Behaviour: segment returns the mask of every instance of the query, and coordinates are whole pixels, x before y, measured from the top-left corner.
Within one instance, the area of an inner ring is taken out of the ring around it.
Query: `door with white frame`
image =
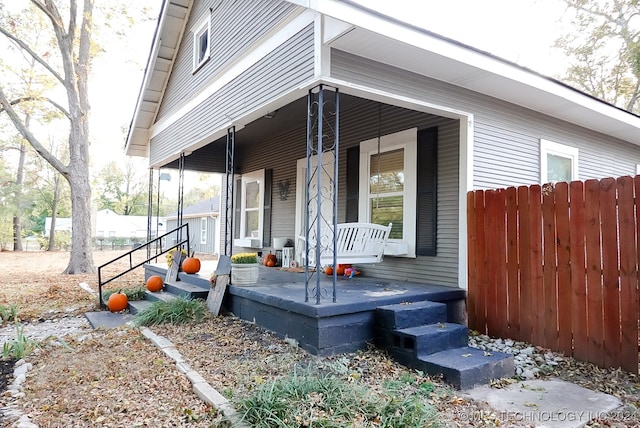
[[[310,243],[326,241],[331,234],[331,226],[333,222],[333,215],[334,209],[333,205],[334,153],[328,152],[322,154],[322,167],[318,169],[318,160],[316,155],[311,158],[311,185],[309,190],[310,198],[314,201],[320,191],[321,195],[320,219],[317,214],[317,203],[312,202],[309,209],[310,233]],[[305,220],[306,210],[305,201],[307,158],[297,160],[296,195],[295,233],[296,239],[295,248],[296,261],[300,266],[305,264],[304,254]],[[317,240],[317,221],[321,222],[321,237]],[[317,175],[321,173],[321,188],[318,190]],[[312,259],[309,264],[314,264]]]

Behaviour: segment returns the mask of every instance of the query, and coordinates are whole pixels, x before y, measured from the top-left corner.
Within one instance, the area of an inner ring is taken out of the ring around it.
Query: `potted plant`
[[[240,253],[231,256],[231,284],[236,285],[241,285],[256,284],[258,277],[258,270],[257,253]]]
[[[174,252],[179,251],[180,251],[181,258],[178,262],[179,270],[181,270],[182,261],[187,257],[187,250],[185,249],[181,249],[177,247],[176,247],[172,249],[166,254],[166,260],[168,268],[170,268],[173,262],[173,260]]]

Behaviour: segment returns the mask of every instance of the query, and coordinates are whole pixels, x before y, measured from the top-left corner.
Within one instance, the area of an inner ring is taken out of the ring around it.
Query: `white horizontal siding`
[[[313,26],[308,26],[244,73],[211,96],[189,113],[177,121],[152,139],[150,151],[150,163],[155,164],[189,147],[229,122],[231,118],[237,118],[277,97],[282,93],[296,87],[313,76]]]
[[[190,98],[204,86],[226,65],[230,63],[247,51],[266,34],[295,11],[298,7],[288,2],[280,0],[252,1],[218,0],[195,0],[171,73],[158,115],[158,119],[165,117]],[[207,15],[211,15],[210,42],[210,59],[194,73],[193,68],[193,34],[194,26],[201,22]]]

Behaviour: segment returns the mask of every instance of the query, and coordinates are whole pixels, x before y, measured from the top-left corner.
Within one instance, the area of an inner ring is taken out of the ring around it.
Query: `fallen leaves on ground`
[[[161,427],[178,426],[201,427],[217,426],[220,416],[196,397],[187,378],[177,370],[174,363],[135,329],[123,328],[109,331],[92,331],[80,336],[65,337],[72,350],[50,344],[28,359],[34,366],[24,383],[26,396],[18,401],[20,407],[41,427],[123,427],[144,426]],[[207,317],[205,322],[195,325],[152,327],[154,332],[171,340],[190,365],[221,393],[232,399],[250,394],[255,387],[299,368],[331,369],[350,382],[361,384],[378,393],[393,391],[421,391],[428,403],[437,409],[443,425],[452,427],[517,426],[499,418],[486,403],[473,401],[446,386],[440,379],[429,377],[400,365],[375,347],[362,352],[319,358],[311,355],[255,325],[230,316]],[[18,304],[21,320],[43,320],[81,314],[97,307],[96,298],[77,286],[82,281],[97,290],[97,275],[61,275],[68,261],[68,253],[0,253],[0,263],[3,267],[3,281],[0,287],[0,304]],[[626,403],[625,411],[632,411],[640,405],[637,376],[620,371],[599,369],[592,365],[568,359],[551,373],[589,388],[618,395]],[[143,284],[143,273],[141,269],[108,286],[114,288]],[[610,418],[597,421],[591,426],[640,426],[638,419],[620,421]],[[124,252],[98,252],[93,255],[97,266]],[[506,386],[506,381],[494,386]]]
[[[209,427],[215,419],[216,412],[196,397],[187,378],[176,370],[174,362],[163,354],[136,329],[124,328],[114,330],[91,332],[77,340],[66,338],[72,350],[59,347],[49,347],[30,360],[35,365],[28,375],[24,390],[26,397],[20,401],[24,412],[29,415],[33,422],[42,427],[96,426],[178,426],[185,424],[194,427]]]

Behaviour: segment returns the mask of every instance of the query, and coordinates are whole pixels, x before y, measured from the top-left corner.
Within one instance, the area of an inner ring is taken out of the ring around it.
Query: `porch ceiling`
[[[301,98],[277,110],[272,118],[263,117],[248,124],[235,134],[235,147],[238,152],[250,144],[260,142],[270,137],[285,134],[295,128],[306,127],[306,120],[307,102],[306,98]],[[226,137],[225,136],[211,142],[203,147],[193,151],[190,155],[185,157],[185,170],[219,173],[225,173]],[[179,161],[175,160],[162,167],[177,169]]]
[[[296,100],[275,111],[272,118],[263,117],[248,124],[236,133],[236,153],[251,145],[255,144],[301,129],[306,130],[307,122],[307,98],[303,97]],[[185,157],[185,169],[195,171],[204,172],[225,173],[226,136],[215,140],[201,148],[193,151],[190,155]],[[341,93],[340,100],[340,110],[344,111],[355,108],[364,103],[372,103],[373,101]],[[178,169],[178,159],[162,167]],[[301,144],[305,144],[304,139]]]

